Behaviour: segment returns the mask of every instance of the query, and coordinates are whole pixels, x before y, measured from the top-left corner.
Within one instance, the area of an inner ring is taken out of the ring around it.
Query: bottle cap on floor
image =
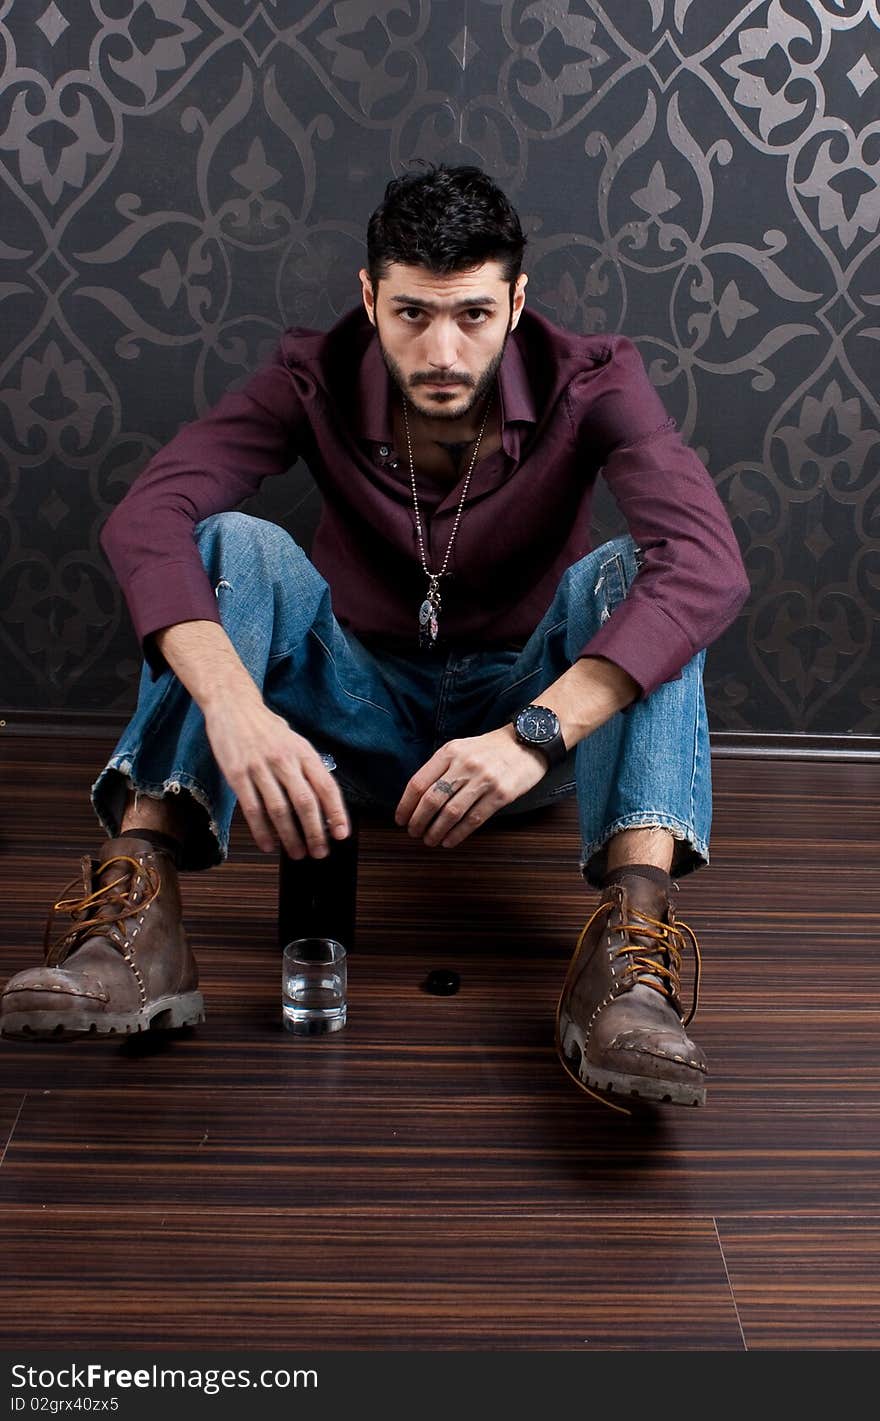
[[[460,975],[454,971],[446,969],[435,969],[429,972],[422,985],[427,993],[435,995],[452,995],[458,992],[460,985]]]

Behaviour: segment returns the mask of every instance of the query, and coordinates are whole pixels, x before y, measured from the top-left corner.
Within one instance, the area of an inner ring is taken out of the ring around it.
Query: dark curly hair
[[[372,213],[367,230],[367,266],[374,290],[391,263],[424,266],[438,275],[471,269],[490,259],[502,262],[504,280],[512,284],[520,273],[526,241],[516,211],[491,178],[478,167],[425,164],[425,171],[405,174],[388,182],[382,204]]]

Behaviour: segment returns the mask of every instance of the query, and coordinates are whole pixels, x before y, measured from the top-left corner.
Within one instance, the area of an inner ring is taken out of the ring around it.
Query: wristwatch
[[[520,710],[512,722],[518,742],[540,751],[545,756],[549,769],[562,762],[568,753],[562,734],[559,718],[553,710],[539,705],[530,704]]]

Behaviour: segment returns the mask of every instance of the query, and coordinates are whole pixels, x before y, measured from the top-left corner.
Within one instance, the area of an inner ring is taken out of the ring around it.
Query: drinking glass
[[[284,1027],[295,1035],[316,1035],[337,1031],[345,1025],[347,1013],[347,960],[345,947],[335,939],[311,936],[294,940],[284,947],[282,957],[282,1006]]]

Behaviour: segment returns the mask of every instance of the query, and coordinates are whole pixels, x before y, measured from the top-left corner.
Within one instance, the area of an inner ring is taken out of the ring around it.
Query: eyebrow
[[[497,299],[490,295],[479,295],[475,297],[454,302],[447,307],[442,304],[416,297],[405,295],[397,295],[390,298],[392,304],[403,306],[410,306],[419,307],[431,311],[435,311],[447,309],[471,309],[478,306],[497,306]]]

